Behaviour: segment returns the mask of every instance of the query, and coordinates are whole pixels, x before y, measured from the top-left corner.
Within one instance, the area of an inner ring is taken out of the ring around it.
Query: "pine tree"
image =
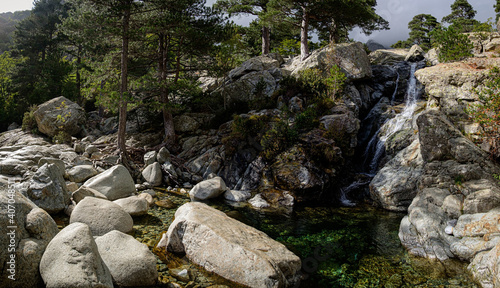
[[[227,13],[231,16],[237,14],[245,14],[249,15],[260,16],[268,12],[267,6],[270,0],[218,0],[214,5],[215,8],[223,11]],[[270,27],[262,22],[257,20],[257,22],[261,27],[262,49],[261,51],[262,55],[269,54],[270,50]]]
[[[22,110],[33,104],[39,104],[52,98],[63,95],[71,99],[73,95],[74,89],[70,76],[72,69],[72,64],[63,59],[64,53],[63,44],[66,39],[65,35],[59,31],[58,26],[65,17],[67,17],[68,7],[66,4],[58,0],[41,0],[35,2],[35,5],[30,16],[19,23],[14,38],[14,48],[11,54],[15,57],[21,57],[24,59],[21,63],[17,65],[12,77],[14,89],[19,96],[18,102]]]
[[[410,30],[409,37],[408,41],[412,44],[417,44],[425,50],[430,49],[431,45],[431,41],[429,33],[435,29],[439,24],[434,16],[427,14],[420,14],[415,16],[414,16],[412,20],[408,23],[408,27]]]
[[[474,26],[478,24],[478,21],[474,19],[476,12],[473,8],[468,2],[467,0],[456,0],[451,6],[452,12],[448,15],[442,18],[442,22],[453,24],[456,28],[460,28],[461,32],[470,32],[473,30]]]
[[[376,6],[376,0],[354,0],[350,1],[334,0],[317,1],[315,0],[270,0],[268,7],[268,12],[265,16],[266,21],[275,21],[295,23],[301,30],[300,38],[301,46],[301,59],[303,60],[309,56],[308,38],[310,29],[327,30],[330,36],[329,38],[332,43],[343,34],[355,27],[360,27],[365,33],[369,33],[374,30],[383,29],[388,29],[388,22],[375,13],[374,7]]]

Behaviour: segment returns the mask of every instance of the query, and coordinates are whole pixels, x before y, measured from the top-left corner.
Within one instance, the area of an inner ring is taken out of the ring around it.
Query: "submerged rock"
[[[290,287],[297,283],[298,279],[297,274],[301,267],[301,260],[280,243],[273,240],[264,233],[257,230],[229,217],[223,213],[200,202],[191,202],[183,205],[177,210],[174,221],[170,226],[166,235],[169,239],[165,242],[165,248],[169,251],[180,253],[184,252],[190,260],[202,266],[207,270],[235,282],[252,287]]]

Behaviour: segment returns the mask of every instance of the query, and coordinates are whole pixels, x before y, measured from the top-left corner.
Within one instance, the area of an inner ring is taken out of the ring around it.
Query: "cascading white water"
[[[341,189],[340,190],[340,201],[343,206],[352,207],[356,205],[357,204],[353,202],[347,198],[347,194],[353,190],[361,187],[368,184],[371,181],[363,181],[359,180],[352,183],[348,186]]]
[[[397,94],[399,83],[400,75],[398,71],[396,69],[397,77],[395,85],[396,86],[392,96],[391,99],[391,105],[393,105],[395,98],[395,97]]]
[[[398,114],[394,117],[386,121],[378,131],[374,135],[369,142],[366,149],[365,154],[368,155],[370,151],[374,151],[373,157],[369,165],[370,175],[375,173],[379,162],[385,151],[385,143],[390,137],[403,128],[404,124],[408,122],[412,117],[417,106],[418,91],[416,83],[417,83],[416,78],[414,75],[418,63],[412,63],[411,67],[410,78],[407,91],[405,95],[405,106],[402,112]],[[397,91],[397,85],[393,95],[393,99]]]

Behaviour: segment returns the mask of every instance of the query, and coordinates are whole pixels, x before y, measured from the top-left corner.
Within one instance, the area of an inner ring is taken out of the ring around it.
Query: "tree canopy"
[[[461,32],[470,32],[473,30],[474,26],[478,24],[478,21],[474,19],[477,12],[473,8],[467,0],[456,0],[451,6],[451,12],[448,16],[443,17],[442,22],[451,24],[461,28]]]

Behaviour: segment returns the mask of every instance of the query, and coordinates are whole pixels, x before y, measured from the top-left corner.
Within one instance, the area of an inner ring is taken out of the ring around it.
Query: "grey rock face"
[[[49,213],[57,213],[63,210],[70,202],[70,194],[67,189],[66,184],[59,168],[54,164],[45,164],[39,168],[30,181],[29,187],[27,191],[26,196],[31,200],[39,207],[45,210]]]
[[[83,182],[96,175],[100,173],[91,165],[79,165],[73,167],[67,171],[67,174],[68,180],[74,182],[79,183]]]

